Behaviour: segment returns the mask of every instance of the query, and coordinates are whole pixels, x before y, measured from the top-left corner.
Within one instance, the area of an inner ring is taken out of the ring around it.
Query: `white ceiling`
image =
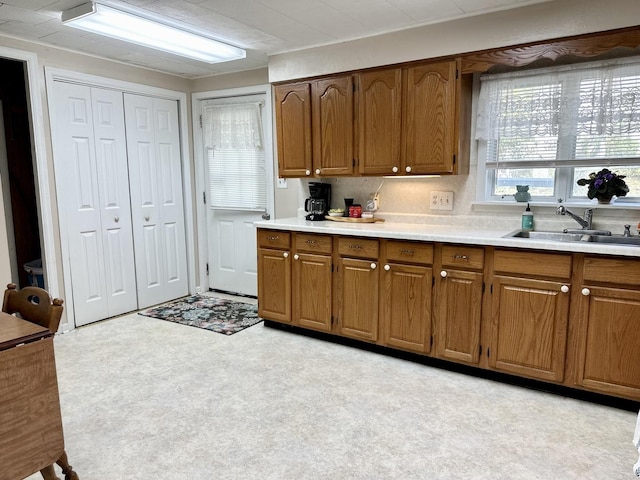
[[[96,35],[62,25],[60,18],[62,11],[83,3],[86,0],[1,0],[0,5],[0,34],[24,39],[190,78],[265,67],[269,55],[375,35],[458,18],[525,6],[551,0],[181,0],[102,0],[98,2],[115,6],[122,5],[139,9],[142,13],[163,18],[247,49],[247,59],[211,65]]]

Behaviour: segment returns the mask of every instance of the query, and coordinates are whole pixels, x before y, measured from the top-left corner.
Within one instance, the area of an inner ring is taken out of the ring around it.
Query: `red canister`
[[[359,218],[361,217],[362,209],[361,205],[351,205],[349,209],[349,217],[355,218]]]

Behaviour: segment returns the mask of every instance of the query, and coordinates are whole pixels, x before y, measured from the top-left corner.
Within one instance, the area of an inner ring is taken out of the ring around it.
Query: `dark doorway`
[[[27,274],[23,266],[27,263],[41,258],[41,251],[38,216],[38,209],[34,177],[32,139],[29,122],[30,114],[27,99],[25,62],[0,58],[0,70],[4,74],[0,84],[0,99],[2,103],[2,112],[4,123],[4,132],[0,132],[5,138],[7,154],[7,163],[6,174],[9,180],[2,185],[9,185],[10,197],[10,205],[4,205],[7,222],[13,222],[13,226],[7,225],[8,235],[13,231],[13,238],[8,238],[10,248],[15,245],[15,260],[18,274],[18,278],[12,278],[14,282],[18,281],[21,287],[29,285]]]

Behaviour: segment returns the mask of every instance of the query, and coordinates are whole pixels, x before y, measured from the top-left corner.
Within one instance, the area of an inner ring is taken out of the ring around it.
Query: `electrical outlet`
[[[287,179],[285,178],[279,177],[277,181],[277,188],[282,189],[286,189],[287,187]]]
[[[432,191],[430,195],[430,210],[444,210],[449,211],[453,210],[453,192],[441,191]]]
[[[380,197],[379,193],[373,193],[372,195],[371,193],[371,197],[368,201],[367,199],[366,208],[367,210],[373,212],[377,211],[379,209],[379,205]]]
[[[439,200],[439,196],[440,192],[436,191],[432,191],[431,194],[430,205],[430,209],[433,210],[438,210],[440,209]]]

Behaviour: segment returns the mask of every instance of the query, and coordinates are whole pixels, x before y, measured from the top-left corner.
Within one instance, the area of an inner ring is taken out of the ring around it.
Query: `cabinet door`
[[[328,176],[349,175],[353,173],[354,168],[353,127],[353,80],[351,75],[315,81],[312,85],[312,115],[313,137],[313,162],[315,175]]]
[[[482,305],[483,273],[448,269],[442,271],[437,277],[435,301],[435,323],[437,331],[436,348],[437,356],[445,359],[473,364],[478,364],[479,358]]]
[[[303,177],[312,175],[312,141],[311,118],[311,86],[307,82],[274,86],[276,119],[276,125],[279,177]]]
[[[378,175],[390,175],[399,171],[401,166],[401,90],[402,72],[400,68],[378,71],[357,75],[359,96],[358,103],[358,149],[359,169],[360,173]]]
[[[293,283],[294,315],[293,324],[325,331],[331,331],[332,279],[332,257],[327,255],[305,254],[301,253],[294,256],[293,267]]]
[[[338,264],[338,277],[336,294],[339,299],[337,325],[338,334],[365,340],[377,341],[378,316],[378,302],[377,298],[379,279],[376,261],[348,258],[340,258]]]
[[[637,401],[640,400],[640,320],[640,291],[634,290],[607,288],[589,286],[583,290],[581,314],[578,323],[578,361],[577,384],[594,391],[626,397]]]
[[[383,343],[386,345],[429,354],[431,347],[431,303],[432,281],[432,267],[388,263],[383,267],[380,299],[380,318],[382,329]]]
[[[454,173],[454,156],[456,152],[457,131],[456,98],[457,83],[456,78],[457,61],[453,60],[408,68],[405,72],[405,88],[403,93],[405,101],[403,156],[405,172],[415,174]]]
[[[503,371],[548,381],[562,382],[564,376],[564,372],[569,304],[569,293],[562,291],[562,287],[568,285],[558,282],[501,276],[495,276],[492,297],[492,345],[489,354],[489,365],[493,368]]]
[[[262,248],[258,250],[258,315],[263,318],[287,323],[291,323],[291,271],[289,253],[288,251],[276,250]]]

